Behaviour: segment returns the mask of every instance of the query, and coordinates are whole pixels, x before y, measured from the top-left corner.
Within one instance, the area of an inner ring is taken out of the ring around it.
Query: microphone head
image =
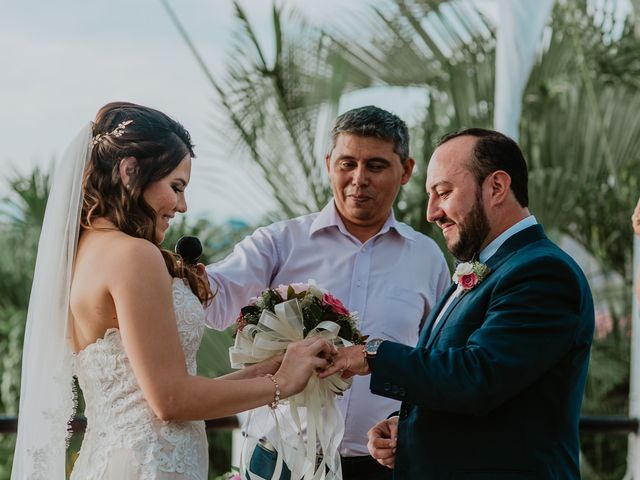
[[[203,249],[200,240],[194,236],[182,236],[177,242],[175,248],[175,252],[180,255],[185,263],[189,265],[196,265],[200,259]]]

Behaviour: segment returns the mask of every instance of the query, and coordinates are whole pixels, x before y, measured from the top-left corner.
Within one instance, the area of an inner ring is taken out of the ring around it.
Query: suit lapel
[[[421,331],[420,336],[418,343],[418,346],[425,345],[430,334],[431,329],[433,328],[433,324],[447,300],[450,296],[455,290],[457,286],[456,284],[452,284],[449,288],[440,298],[431,312]]]
[[[460,294],[453,300],[440,320],[431,333],[427,343],[426,348],[430,348],[433,343],[446,322],[448,318],[453,311],[456,306],[460,301],[466,292],[460,292]]]
[[[538,224],[536,224],[521,231],[508,238],[498,250],[486,263],[490,269],[489,276],[516,251],[528,244],[546,238],[542,226]],[[434,321],[450,296],[458,285],[453,284],[440,301],[427,322],[427,328],[422,333],[418,345],[426,345],[426,349],[430,348],[437,338],[439,333],[461,299],[466,295],[473,294],[473,291],[463,292],[454,299],[441,319],[432,331]]]

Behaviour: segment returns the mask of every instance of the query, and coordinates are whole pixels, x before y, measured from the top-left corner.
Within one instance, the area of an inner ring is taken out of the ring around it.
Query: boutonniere
[[[474,261],[472,262],[465,262],[458,264],[452,278],[453,282],[462,288],[463,293],[470,290],[484,280],[490,271],[490,268],[485,264],[478,261]]]

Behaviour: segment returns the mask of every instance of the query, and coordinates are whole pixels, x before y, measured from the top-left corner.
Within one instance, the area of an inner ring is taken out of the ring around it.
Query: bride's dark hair
[[[83,192],[81,223],[82,229],[93,229],[92,221],[99,217],[107,219],[123,232],[131,236],[145,239],[153,243],[160,249],[171,277],[186,278],[192,290],[205,305],[213,296],[208,283],[193,271],[179,262],[177,255],[157,245],[155,235],[157,219],[155,210],[143,199],[144,190],[151,184],[169,175],[187,155],[195,157],[189,133],[182,125],[161,112],[154,109],[126,102],[114,102],[106,105],[98,111],[93,127],[94,142],[88,164],[85,169],[82,182]],[[122,181],[119,169],[121,159],[134,156],[137,161],[137,170],[127,185]]]

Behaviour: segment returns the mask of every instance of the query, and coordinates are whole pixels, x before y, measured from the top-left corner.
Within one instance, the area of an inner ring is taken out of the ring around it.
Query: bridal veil
[[[91,153],[92,141],[92,129],[89,123],[81,130],[60,159],[55,169],[41,232],[25,330],[18,429],[11,480],[62,480],[66,478],[66,451],[69,423],[74,413],[75,400],[73,386],[73,357],[70,340],[72,334],[69,319],[69,297],[73,266],[78,238],[82,197],[81,186],[83,171]]]

